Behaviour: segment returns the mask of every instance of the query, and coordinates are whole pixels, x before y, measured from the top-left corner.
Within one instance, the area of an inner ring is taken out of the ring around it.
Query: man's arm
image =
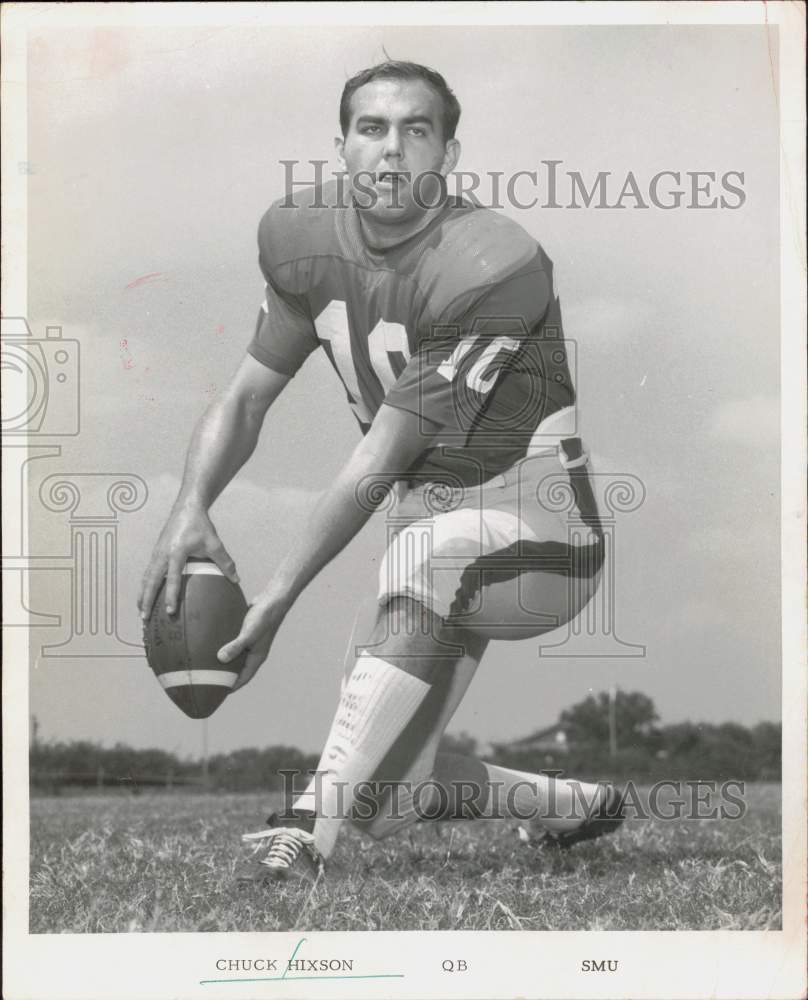
[[[438,429],[436,424],[432,433],[425,431],[423,419],[411,412],[383,405],[375,418],[369,432],[355,449],[346,465],[319,501],[304,532],[298,537],[268,585],[252,604],[238,637],[220,649],[219,660],[227,663],[247,649],[247,664],[236,685],[240,688],[252,677],[266,657],[275,634],[287,612],[305,587],[354,537],[380,503],[388,487],[404,476],[414,461],[429,445]]]
[[[214,501],[254,451],[266,412],[288,382],[290,378],[269,368],[247,355],[226,388],[209,407],[195,428],[188,451],[182,485],[167,522],[159,538],[143,580],[137,604],[144,617],[148,614],[163,579],[167,574],[166,605],[170,614],[175,609],[180,589],[182,570],[189,555],[205,556],[213,560],[230,580],[238,581],[234,563],[221,542],[207,512]]]

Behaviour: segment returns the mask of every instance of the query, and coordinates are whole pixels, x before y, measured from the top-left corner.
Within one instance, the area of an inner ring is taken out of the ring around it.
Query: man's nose
[[[402,146],[400,132],[394,128],[390,128],[386,134],[384,148],[384,155],[386,159],[396,159],[402,155]]]

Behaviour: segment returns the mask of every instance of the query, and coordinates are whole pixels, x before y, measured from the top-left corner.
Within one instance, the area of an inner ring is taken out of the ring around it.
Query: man
[[[604,543],[581,442],[574,434],[574,397],[549,259],[523,229],[502,215],[447,197],[445,179],[458,162],[459,103],[439,73],[412,63],[386,62],[349,79],[342,96],[337,151],[348,177],[349,197],[341,200],[336,183],[273,204],[259,225],[259,261],[266,280],[266,298],[247,356],[227,389],[203,417],[192,439],[180,494],[145,575],[140,610],[148,609],[166,572],[168,611],[175,609],[183,565],[189,555],[207,555],[233,580],[236,571],[207,514],[209,506],[253,451],[266,411],[311,352],[322,346],[338,373],[364,436],[312,515],[311,521],[246,615],[240,634],[218,654],[225,663],[247,649],[247,665],[236,686],[246,684],[261,664],[286,613],[307,584],[352,538],[383,501],[389,505],[391,538],[381,571],[377,622],[347,678],[315,782],[254,838],[262,853],[257,870],[264,876],[316,873],[331,853],[346,814],[376,838],[401,830],[420,816],[459,818],[503,814],[538,814],[554,842],[564,846],[611,830],[623,819],[615,789],[532,775],[437,752],[440,738],[473,677],[489,639],[537,636],[570,620],[597,588]],[[538,495],[547,481],[566,489],[579,528],[572,539],[567,521]],[[416,802],[416,792],[429,781],[429,795]]]

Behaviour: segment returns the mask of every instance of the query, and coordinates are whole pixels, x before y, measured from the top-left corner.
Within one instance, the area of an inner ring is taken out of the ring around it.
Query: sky
[[[58,439],[62,453],[30,463],[28,554],[62,558],[71,551],[69,515],[45,509],[38,492],[45,477],[79,475],[88,512],[116,473],[141,477],[149,493],[141,507],[118,516],[117,622],[121,639],[140,642],[135,600],[142,571],[178,488],[193,423],[241,361],[263,293],[254,238],[261,213],[283,192],[283,160],[333,159],[339,95],[348,76],[388,54],[432,65],[443,73],[461,100],[462,170],[516,172],[557,160],[590,181],[609,170],[619,189],[629,170],[644,184],[658,171],[742,171],[745,200],[740,209],[502,209],[541,243],[554,262],[567,336],[577,344],[577,383],[583,434],[600,476],[636,478],[646,493],[639,509],[615,515],[613,574],[614,637],[608,656],[540,656],[538,640],[493,643],[449,731],[468,731],[483,744],[522,736],[555,721],[562,708],[613,685],[651,696],[663,721],[776,721],[780,716],[778,145],[774,41],[757,27],[243,28],[39,30],[29,38],[28,315],[36,338],[51,324],[80,345],[80,435]],[[358,603],[372,599],[386,531],[379,515],[306,591],[288,617],[255,681],[225,702],[206,725],[209,752],[282,743],[317,752],[328,731]],[[255,455],[212,509],[213,520],[238,566],[248,597],[265,583],[317,498],[349,456],[359,434],[336,376],[318,351],[273,406]],[[203,727],[181,715],[160,689],[142,656],[42,656],[41,645],[64,642],[70,634],[69,571],[55,568],[31,574],[31,607],[63,618],[61,627],[33,629],[30,702],[42,739],[116,741],[198,755]]]

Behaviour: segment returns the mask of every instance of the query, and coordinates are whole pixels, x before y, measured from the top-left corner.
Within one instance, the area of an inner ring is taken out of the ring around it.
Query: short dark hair
[[[421,80],[428,85],[440,96],[443,105],[442,126],[444,141],[454,137],[461,113],[459,101],[440,73],[423,65],[406,61],[388,60],[361,71],[349,79],[344,86],[340,103],[340,124],[343,136],[347,135],[351,118],[351,100],[354,93],[364,85],[378,79]]]

